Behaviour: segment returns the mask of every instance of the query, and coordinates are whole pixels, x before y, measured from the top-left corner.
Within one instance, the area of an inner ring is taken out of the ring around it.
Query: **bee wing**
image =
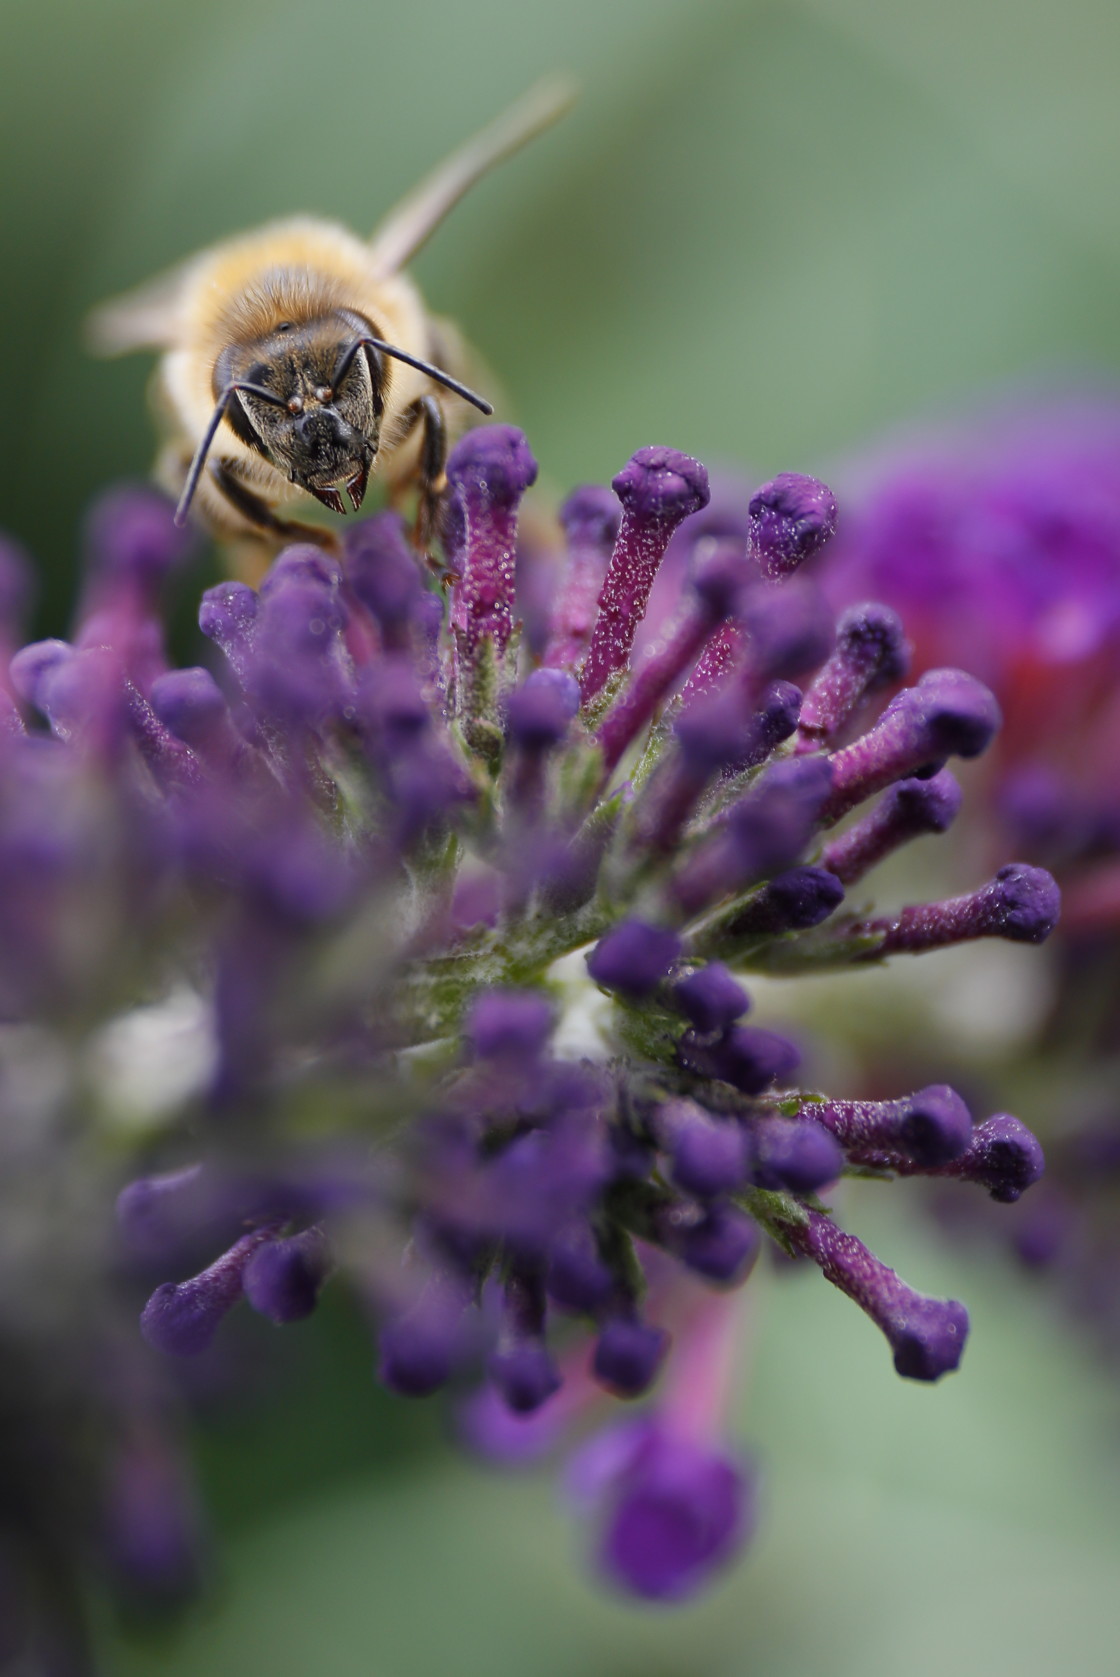
[[[393,274],[406,265],[445,217],[479,179],[561,117],[575,101],[575,85],[567,76],[554,76],[537,83],[511,107],[434,169],[376,228],[369,243],[374,270],[378,276]]]
[[[193,263],[187,262],[178,265],[133,290],[99,305],[88,316],[85,325],[86,344],[94,355],[110,357],[145,348],[171,348],[178,341],[181,303],[185,280]]]

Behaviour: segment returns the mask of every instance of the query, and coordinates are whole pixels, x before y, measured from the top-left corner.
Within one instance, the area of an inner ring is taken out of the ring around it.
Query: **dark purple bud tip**
[[[600,1557],[605,1572],[625,1589],[648,1601],[682,1601],[704,1587],[749,1538],[754,1523],[753,1483],[741,1467],[723,1455],[670,1435],[652,1431],[649,1444],[639,1450],[616,1488],[610,1516],[602,1534]]]
[[[709,614],[719,620],[736,614],[744,589],[752,577],[740,543],[733,540],[710,539],[700,545],[691,579],[692,587]]]
[[[57,639],[49,639],[25,645],[10,660],[9,672],[15,692],[26,702],[42,710],[42,688],[44,683],[57,668],[75,655],[75,649],[70,643]]]
[[[750,670],[759,680],[794,679],[817,668],[829,655],[835,639],[832,611],[819,588],[808,580],[797,578],[780,587],[759,583],[744,595],[741,613],[749,638],[748,654]]]
[[[531,1060],[540,1053],[548,1039],[553,1025],[554,1011],[547,997],[531,991],[491,990],[478,995],[471,1005],[465,1029],[476,1055],[481,1058],[515,1061]]]
[[[597,984],[633,1000],[642,1000],[651,995],[666,976],[680,953],[680,939],[670,931],[635,920],[625,921],[606,934],[587,958],[588,971]]]
[[[588,485],[576,489],[559,509],[559,520],[571,547],[590,546],[597,548],[609,548],[616,538],[620,520],[618,501],[611,491],[600,485]]]
[[[678,1045],[678,1055],[685,1068],[727,1082],[744,1094],[759,1095],[776,1081],[786,1080],[795,1071],[800,1061],[799,1052],[791,1042],[771,1031],[749,1026],[735,1025],[715,1044],[700,1042],[687,1032]]]
[[[563,1310],[578,1314],[594,1315],[605,1305],[611,1294],[614,1284],[611,1272],[599,1258],[589,1234],[585,1232],[579,1237],[560,1241],[552,1248],[545,1280],[546,1290],[550,1299]]]
[[[675,524],[706,506],[709,500],[709,484],[706,469],[695,459],[669,447],[651,446],[638,450],[612,481],[612,488],[628,514],[639,520],[654,520]]]
[[[864,677],[863,691],[868,692],[904,679],[909,669],[911,652],[901,617],[887,605],[877,602],[867,602],[847,609],[838,620],[836,632],[836,654],[859,668]]]
[[[722,963],[713,962],[693,972],[673,987],[674,1001],[696,1030],[702,1034],[710,1034],[720,1031],[748,1012],[750,1005],[748,994]]]
[[[891,703],[884,717],[900,708],[908,715],[921,741],[920,749],[932,760],[953,756],[970,760],[986,750],[1002,721],[999,705],[990,690],[972,676],[956,669],[935,669],[924,674],[916,686],[905,690]]]
[[[673,1181],[685,1192],[703,1199],[734,1190],[745,1181],[749,1160],[749,1144],[744,1130],[733,1120],[712,1120],[681,1124],[670,1144]]]
[[[1004,939],[1038,944],[1045,940],[1055,928],[1060,914],[1061,896],[1057,883],[1046,870],[1020,863],[1010,863],[999,869],[987,890],[993,929]]]
[[[764,886],[736,922],[736,932],[805,932],[825,921],[843,901],[843,884],[824,867],[792,867],[784,874],[779,874]]]
[[[492,504],[514,507],[537,478],[538,467],[521,430],[507,425],[494,425],[471,430],[457,443],[448,460],[447,473],[450,483],[469,500],[481,492]]]
[[[918,1163],[927,1166],[939,1166],[959,1156],[968,1147],[972,1134],[971,1114],[961,1096],[948,1085],[935,1085],[918,1091],[902,1101],[897,1136],[899,1147]]]
[[[386,1387],[402,1396],[419,1397],[430,1395],[448,1382],[457,1363],[457,1335],[453,1326],[440,1311],[428,1311],[421,1306],[405,1315],[385,1323],[379,1335],[379,1378]]]
[[[203,634],[214,641],[225,650],[240,643],[249,633],[258,615],[260,603],[258,594],[244,583],[227,581],[206,590],[202,597],[199,610],[199,626]]]
[[[837,505],[832,491],[820,481],[795,473],[782,473],[756,491],[749,504],[750,545],[766,575],[774,579],[788,575],[822,547],[836,531]]]
[[[975,1127],[967,1151],[946,1168],[948,1173],[978,1183],[987,1189],[993,1200],[1002,1203],[1013,1203],[1044,1174],[1045,1162],[1043,1150],[1035,1135],[1019,1120],[1010,1114],[997,1114]]]
[[[579,708],[580,696],[578,683],[572,675],[559,669],[544,668],[534,671],[508,700],[507,723],[510,741],[529,753],[545,751],[561,742]]]
[[[308,542],[287,547],[278,554],[261,582],[259,592],[262,600],[266,600],[279,591],[297,584],[335,595],[344,579],[340,563],[318,547]]]
[[[681,1260],[693,1272],[716,1284],[728,1286],[739,1285],[746,1279],[758,1257],[761,1247],[761,1232],[751,1218],[734,1206],[720,1204],[711,1207],[700,1221],[681,1234],[675,1248]]]
[[[243,1280],[245,1294],[252,1306],[275,1323],[282,1325],[303,1319],[313,1312],[322,1286],[330,1270],[330,1254],[325,1238],[318,1229],[309,1229],[293,1237],[269,1242],[259,1248],[246,1267]]]
[[[669,1336],[665,1331],[633,1318],[617,1318],[604,1325],[595,1347],[592,1368],[595,1379],[621,1398],[635,1398],[647,1391],[656,1377],[669,1345]]]
[[[148,696],[156,716],[175,736],[189,744],[202,744],[228,713],[226,700],[210,672],[203,668],[189,668],[170,671],[156,679]]]
[[[943,769],[928,779],[911,778],[897,782],[883,797],[883,816],[888,814],[907,833],[941,833],[949,828],[959,812],[963,797],[960,784],[949,770]]]
[[[530,1414],[540,1409],[562,1384],[561,1375],[544,1345],[526,1343],[494,1354],[488,1362],[489,1373],[509,1409],[518,1414]]]
[[[385,632],[391,634],[419,614],[425,597],[414,553],[406,537],[400,516],[392,512],[384,512],[353,527],[345,537],[346,573],[355,594],[376,618]]]
[[[221,1319],[228,1307],[225,1303],[215,1301],[207,1288],[192,1280],[181,1284],[166,1283],[158,1287],[148,1300],[141,1317],[141,1329],[144,1337],[152,1347],[168,1355],[189,1356],[200,1354],[210,1346]]]
[[[776,1118],[760,1121],[755,1130],[755,1162],[752,1174],[756,1185],[768,1189],[787,1189],[794,1193],[812,1193],[840,1177],[844,1164],[843,1153],[835,1137],[813,1119],[788,1119]]]
[[[268,1229],[259,1229],[245,1235],[200,1274],[182,1283],[168,1283],[158,1287],[149,1300],[141,1316],[141,1331],[153,1348],[172,1355],[193,1356],[207,1350],[222,1318],[242,1296],[244,1269],[261,1244],[270,1238]]]
[[[914,1294],[905,1305],[898,1308],[883,1328],[892,1350],[895,1370],[902,1377],[933,1383],[946,1373],[954,1372],[959,1365],[969,1330],[969,1318],[966,1308],[957,1301],[933,1299]]]

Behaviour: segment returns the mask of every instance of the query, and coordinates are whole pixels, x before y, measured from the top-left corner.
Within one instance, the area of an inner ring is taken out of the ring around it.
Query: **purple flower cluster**
[[[1040,402],[927,435],[870,463],[821,568],[822,586],[840,608],[872,591],[904,614],[918,669],[958,661],[984,677],[997,696],[1006,723],[985,773],[974,781],[970,810],[975,827],[993,853],[1010,843],[1031,861],[1053,867],[1062,883],[1064,913],[1052,968],[1053,1003],[1032,1040],[1016,1042],[1013,1064],[983,1068],[991,1093],[1046,1087],[1046,1104],[1040,1110],[1050,1164],[1044,1189],[994,1228],[1031,1270],[1052,1280],[1066,1320],[1085,1325],[1113,1362],[1120,1353],[1120,1261],[1116,1239],[1120,1161],[1120,1106],[1114,1097],[1120,993],[1120,627],[1120,406],[1114,397]],[[829,843],[830,863],[848,885],[879,852],[874,828],[860,843],[854,830]],[[1035,922],[1022,870],[1004,871],[991,908],[1014,919],[1018,901]],[[935,794],[940,776],[923,784],[931,831],[956,811]],[[911,947],[925,934],[920,912],[896,933]],[[918,811],[880,805],[886,830]],[[959,1233],[961,1208],[939,1199],[939,1210]]]
[[[518,505],[537,468],[521,433],[502,425],[472,432],[451,454],[443,584],[420,567],[395,514],[381,513],[350,532],[341,563],[308,545],[282,551],[257,589],[232,581],[205,593],[198,622],[214,650],[208,668],[170,668],[159,621],[159,584],[181,555],[168,510],[148,493],[123,492],[97,510],[90,577],[72,642],[44,641],[16,653],[0,763],[0,992],[7,1015],[73,1039],[185,985],[207,1018],[211,1060],[150,1143],[150,1169],[120,1194],[124,1245],[157,1281],[139,1323],[149,1345],[176,1358],[200,1354],[243,1303],[278,1324],[302,1319],[338,1269],[376,1317],[380,1379],[408,1396],[482,1378],[490,1430],[503,1415],[514,1432],[563,1409],[573,1381],[630,1400],[649,1392],[666,1363],[676,1390],[705,1378],[677,1316],[690,1287],[737,1287],[767,1241],[811,1260],[883,1330],[899,1374],[929,1382],[958,1367],[968,1328],[963,1305],[917,1294],[835,1222],[817,1196],[847,1172],[963,1179],[1012,1201],[1042,1172],[1038,1143],[1005,1114],[978,1123],[944,1086],[881,1102],[833,1101],[797,1087],[795,1045],[754,1023],[740,975],[842,968],[988,936],[1037,943],[1055,924],[1058,891],[1042,870],[1014,863],[969,894],[879,917],[845,907],[845,888],[906,841],[950,825],[960,796],[946,762],[983,753],[1001,720],[991,692],[958,669],[936,669],[902,690],[909,652],[899,619],[877,604],[833,616],[799,568],[833,533],[837,508],[823,484],[784,474],[713,531],[705,468],[671,448],[640,449],[606,490],[580,489],[568,500],[529,633],[517,621]],[[639,1595],[674,1599],[699,1587],[750,1533],[751,1479],[710,1426],[698,1431],[672,1406],[622,1427],[594,1476],[605,1570]],[[660,563],[672,543],[689,568],[679,610],[639,656],[633,650]],[[574,962],[605,1023],[579,1043],[569,1008]]]

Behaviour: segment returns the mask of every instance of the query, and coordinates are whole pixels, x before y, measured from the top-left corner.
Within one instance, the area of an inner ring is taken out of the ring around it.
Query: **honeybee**
[[[183,524],[191,510],[219,538],[253,537],[272,546],[297,538],[336,548],[333,531],[282,516],[280,510],[309,495],[338,514],[361,506],[373,466],[382,466],[392,494],[417,487],[416,545],[426,550],[438,519],[449,430],[462,421],[464,402],[489,415],[493,407],[461,381],[468,355],[454,326],[431,315],[403,269],[451,209],[483,175],[562,115],[574,96],[567,82],[552,80],[539,84],[426,177],[364,241],[341,225],[307,216],[277,221],[204,250],[144,286],[98,308],[89,320],[89,339],[95,353],[113,355],[147,348],[163,351],[154,379],[154,404],[165,440],[156,459],[156,479],[178,499],[176,523]]]

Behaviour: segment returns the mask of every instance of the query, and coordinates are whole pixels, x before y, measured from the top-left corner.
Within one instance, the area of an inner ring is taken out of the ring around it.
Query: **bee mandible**
[[[298,538],[336,548],[333,531],[282,516],[281,510],[309,495],[337,514],[361,506],[374,465],[382,468],[392,495],[415,484],[418,494],[415,544],[425,551],[438,521],[448,437],[466,402],[487,415],[493,408],[461,380],[469,357],[454,326],[430,314],[404,268],[452,208],[482,176],[562,115],[573,99],[568,83],[552,79],[539,85],[435,169],[381,222],[367,242],[337,223],[306,216],[277,221],[204,250],[144,286],[96,309],[88,324],[91,347],[108,356],[146,348],[163,351],[154,379],[154,407],[165,439],[156,461],[156,478],[178,501],[176,521],[182,525],[190,510],[220,538],[254,537],[272,546]]]

